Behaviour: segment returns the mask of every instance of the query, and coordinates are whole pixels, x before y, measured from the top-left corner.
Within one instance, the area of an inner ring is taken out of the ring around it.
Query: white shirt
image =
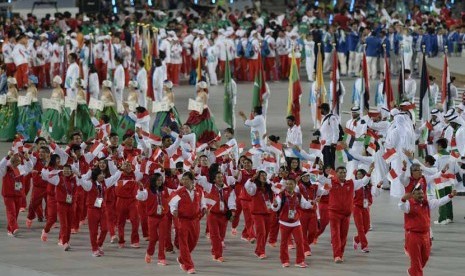
[[[410,77],[411,78],[406,79],[405,82],[405,97],[410,101],[413,103],[414,102],[414,98],[416,94],[417,87],[416,85],[416,81]]]
[[[332,144],[336,144],[338,142],[339,134],[339,122],[336,115],[330,113],[330,114],[326,115],[323,120],[320,129],[320,133],[321,135],[320,139],[323,143],[324,140],[326,142],[323,144],[328,146]]]
[[[24,45],[17,43],[19,44],[16,44],[13,50],[12,54],[15,65],[18,66],[22,64],[28,63],[28,61],[29,57],[26,49]]]
[[[254,140],[258,139],[260,142],[263,138],[263,136],[266,132],[266,128],[265,119],[263,115],[257,115],[252,120],[248,119],[245,121],[245,125],[250,127],[251,129],[251,136],[252,144],[254,144]]]
[[[79,77],[79,69],[78,65],[74,62],[68,66],[68,68],[66,74],[65,84],[65,88],[70,89],[72,89],[76,88],[76,82]]]
[[[140,106],[146,107],[146,98],[148,86],[147,81],[147,70],[146,72],[145,68],[141,68],[138,72],[136,78],[139,88],[139,98],[138,102]]]
[[[286,141],[287,144],[290,144],[298,146],[301,148],[302,146],[302,134],[301,127],[296,125],[295,124],[292,128],[288,128],[287,132]]]

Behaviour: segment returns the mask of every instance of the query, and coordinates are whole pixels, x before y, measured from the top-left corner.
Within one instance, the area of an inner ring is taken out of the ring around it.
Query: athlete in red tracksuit
[[[277,241],[279,230],[279,215],[275,212],[274,211],[271,215],[270,224],[270,230],[268,242],[271,247],[276,247],[277,245]],[[281,166],[278,176],[271,179],[272,184],[274,187],[273,191],[277,194],[281,192],[285,185],[284,186],[281,182],[288,178],[289,173],[286,167],[285,166]]]
[[[307,201],[301,194],[295,192],[296,184],[295,179],[288,179],[286,182],[286,190],[282,192],[274,199],[272,208],[279,216],[280,230],[281,234],[280,253],[280,257],[283,267],[289,267],[289,253],[288,242],[291,236],[291,234],[296,242],[296,266],[303,268],[309,266],[305,263],[304,246],[304,241],[300,219],[301,209],[311,209],[316,202]]]
[[[129,218],[132,227],[131,236],[131,247],[136,248],[140,248],[138,231],[139,227],[139,216],[137,208],[136,194],[139,186],[139,182],[143,177],[142,173],[133,170],[132,165],[128,162],[124,162],[122,168],[123,172],[115,188],[115,194],[117,199],[116,203],[117,221],[118,225],[119,247],[123,248],[125,244],[124,231],[126,220]]]
[[[121,171],[117,171],[114,175],[108,178],[105,178],[104,173],[98,168],[92,170],[90,180],[78,178],[77,185],[81,185],[87,195],[87,201],[86,199],[89,232],[92,251],[92,255],[95,257],[99,257],[104,255],[102,247],[106,237],[107,231],[106,204],[105,200],[107,188],[113,186],[118,181],[121,176]],[[97,232],[100,225],[100,234]]]
[[[407,270],[410,276],[423,276],[423,270],[429,258],[431,248],[430,233],[430,211],[448,203],[456,194],[455,190],[450,194],[438,199],[433,199],[427,200],[426,196],[421,187],[421,184],[417,184],[412,193],[406,193],[402,198],[398,205],[401,211],[404,212],[405,244],[405,248],[410,259],[410,268]]]
[[[239,218],[241,210],[242,210],[244,217],[244,227],[241,238],[248,241],[252,243],[255,242],[254,222],[252,218],[251,211],[251,204],[252,200],[250,196],[246,191],[244,186],[246,182],[256,174],[256,170],[252,169],[252,161],[247,158],[243,162],[244,169],[240,170],[235,187],[235,191],[237,196],[240,200],[240,204],[237,200],[236,205],[237,210],[235,219],[233,221],[232,226],[233,230],[237,228],[239,222]]]
[[[39,172],[41,172],[43,168],[47,168],[50,157],[50,149],[46,146],[41,146],[38,153],[38,158],[32,157],[31,158],[34,165],[33,171],[31,173],[32,182],[33,184],[31,197],[26,222],[26,226],[30,229],[32,225],[32,221],[36,216],[36,212],[38,212],[38,208],[42,205],[42,200],[46,199],[47,193],[47,182],[42,179]]]
[[[19,156],[10,151],[7,156],[0,161],[0,176],[2,179],[2,194],[3,195],[7,218],[7,225],[8,235],[12,236],[16,236],[18,232],[18,225],[17,220],[21,203],[21,200],[24,194],[24,189],[22,183],[23,176],[31,171],[33,167],[32,161],[28,159],[29,157],[27,153],[25,155],[25,160],[24,165],[21,165],[21,160]]]
[[[156,243],[158,242],[158,264],[163,266],[167,265],[165,253],[165,242],[167,231],[166,222],[167,224],[167,214],[169,210],[168,202],[169,200],[169,196],[168,189],[164,186],[163,177],[160,173],[156,173],[150,176],[149,183],[145,187],[141,185],[137,194],[136,197],[139,201],[147,203],[145,205],[148,218],[148,227],[149,242],[144,260],[148,263],[151,263],[155,248]]]
[[[175,253],[174,252],[174,246],[178,248],[179,248],[178,237],[178,222],[176,218],[174,218],[170,211],[167,214],[166,231],[165,248],[165,252]],[[165,185],[171,190],[177,190],[180,185],[180,181],[177,174],[173,173],[174,174],[166,175],[165,178]],[[172,237],[172,233],[173,225],[175,230],[174,244],[173,246]]]
[[[257,241],[255,252],[256,256],[261,259],[266,258],[265,252],[265,248],[270,228],[270,221],[272,209],[271,208],[274,195],[271,189],[271,185],[267,183],[266,172],[260,171],[244,184],[245,191],[251,196],[251,205],[250,203],[252,217],[255,229]]]
[[[310,244],[313,242],[317,235],[318,231],[317,205],[313,203],[312,208],[306,209],[300,209],[300,220],[302,227],[304,241],[303,245],[304,249],[304,256],[311,256],[311,251]],[[320,199],[319,185],[310,182],[310,176],[308,172],[304,172],[298,185],[299,191],[302,196],[308,201],[314,202],[318,202]]]
[[[333,255],[335,263],[342,263],[349,228],[349,224],[353,206],[354,192],[359,189],[368,184],[370,179],[370,174],[373,170],[373,165],[372,165],[368,174],[362,180],[346,180],[347,170],[343,167],[338,167],[336,170],[336,177],[331,178],[330,181],[326,180],[325,183],[330,183],[329,198],[329,217],[331,232],[331,240],[333,251]]]
[[[223,254],[224,240],[226,233],[228,220],[233,220],[236,209],[236,196],[233,188],[228,184],[233,184],[235,181],[234,177],[228,175],[226,182],[222,172],[218,171],[214,176],[214,184],[208,182],[206,177],[202,176],[198,176],[198,182],[203,188],[205,193],[206,203],[209,209],[208,213],[207,222],[209,227],[211,244],[212,246],[211,252],[214,260],[220,262],[224,262]]]
[[[70,244],[69,244],[71,232],[71,226],[73,214],[73,200],[75,197],[75,192],[77,187],[76,178],[73,174],[71,167],[68,163],[63,166],[63,172],[59,173],[55,171],[46,171],[45,168],[42,172],[42,177],[50,183],[49,185],[56,186],[54,196],[56,199],[57,208],[60,224],[60,232],[59,237],[65,251],[70,250]],[[43,241],[47,241],[47,234],[50,228],[43,228],[41,238]]]
[[[194,264],[191,257],[191,253],[197,244],[200,232],[200,218],[206,213],[205,199],[201,188],[194,185],[194,175],[190,172],[185,172],[181,180],[184,187],[175,192],[174,197],[169,201],[170,211],[174,217],[178,218],[179,227],[178,231],[179,247],[179,256],[177,260],[182,270],[186,271],[190,274],[194,274],[195,272]]]
[[[377,196],[380,194],[380,190],[382,183],[380,183],[376,186],[372,186],[370,182],[369,184],[356,191],[355,190],[354,203],[353,216],[355,225],[357,229],[357,235],[353,238],[353,242],[354,250],[357,250],[360,244],[362,252],[367,253],[369,252],[368,246],[368,242],[366,236],[369,230],[370,226],[370,207],[373,201],[373,196]],[[357,171],[356,179],[362,179],[366,174],[365,170],[362,169]]]

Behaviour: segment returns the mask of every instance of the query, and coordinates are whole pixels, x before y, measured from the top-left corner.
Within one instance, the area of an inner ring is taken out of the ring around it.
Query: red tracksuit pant
[[[16,77],[17,83],[17,87],[20,89],[26,87],[24,86],[28,84],[28,64],[26,63],[19,65],[16,68],[15,79]]]
[[[410,259],[410,267],[408,270],[410,276],[423,276],[423,270],[429,258],[431,249],[430,232],[421,233],[407,232],[405,235],[406,239],[405,242],[405,246]]]
[[[47,221],[43,231],[48,234],[52,226],[56,223],[57,219],[57,202],[55,196],[56,195],[47,195]]]
[[[250,81],[254,81],[255,76],[258,71],[260,67],[259,60],[257,59],[250,59],[248,60],[249,68],[249,73],[248,80]]]
[[[304,243],[303,241],[304,252],[311,252],[310,244],[313,243],[313,242],[317,235],[318,231],[318,225],[317,214],[314,212],[308,212],[303,211],[301,214],[300,220],[302,228]]]
[[[44,65],[40,66],[35,66],[31,68],[33,70],[31,70],[34,76],[35,75],[38,79],[38,83],[37,88],[39,88],[39,89],[44,87],[45,77]]]
[[[238,198],[236,198],[236,210],[234,218],[232,222],[232,223],[231,227],[235,229],[236,227],[237,229],[240,220],[240,216],[242,212],[242,207],[241,200]]]
[[[106,205],[107,225],[108,230],[110,234],[110,236],[115,236],[116,234],[115,228],[117,224],[116,205],[116,201],[112,201],[108,202],[107,200]]]
[[[6,65],[6,71],[7,77],[13,77],[16,70],[16,67],[14,63],[12,62],[13,63],[8,63],[4,64]]]
[[[200,230],[200,224],[198,218],[190,219],[184,219],[178,218],[179,226],[178,224],[179,230],[178,236],[179,242],[179,262],[184,266],[186,270],[194,269],[194,264],[191,257],[191,253],[195,248],[197,244],[199,238]]]
[[[353,215],[354,221],[357,231],[357,236],[354,237],[356,243],[360,243],[361,244],[361,248],[364,249],[368,247],[368,242],[366,236],[369,230],[370,226],[370,217],[369,210],[370,209],[357,206],[354,206]]]
[[[139,226],[139,216],[137,210],[137,203],[135,198],[125,198],[117,197],[116,208],[117,213],[119,244],[125,244],[124,234],[124,230],[127,218],[129,218],[132,226],[131,237],[131,244],[139,243],[139,236],[138,232]]]
[[[73,215],[73,208],[72,204],[62,203],[58,203],[57,207],[58,215],[60,223],[60,232],[59,236],[63,244],[68,243],[69,243],[71,232],[71,226]]]
[[[209,227],[211,244],[213,249],[211,250],[212,254],[215,258],[223,257],[223,248],[222,243],[224,240],[226,232],[228,221],[224,214],[218,214],[210,213],[207,218],[207,223]]]
[[[73,203],[74,212],[73,216],[72,225],[72,229],[78,230],[80,227],[80,222],[85,219],[87,214],[86,213],[87,209],[86,202],[86,198],[87,194],[83,190],[78,188],[73,198],[74,202]]]
[[[168,66],[167,67],[168,79],[172,81],[174,85],[179,85],[179,77],[181,68],[181,64],[176,64],[170,63],[166,65]]]
[[[18,229],[18,225],[17,220],[19,212],[21,201],[21,197],[4,197],[4,201],[7,219],[7,228],[8,232],[12,232],[11,233],[17,229]]]
[[[88,208],[87,212],[88,214],[88,224],[92,251],[97,251],[100,246],[101,248],[106,238],[107,230],[107,221],[105,208]],[[98,231],[100,225],[100,234]]]
[[[344,254],[345,247],[346,245],[350,219],[350,215],[348,216],[330,211],[329,213],[329,217],[331,233],[331,240],[333,251],[333,256],[334,258],[338,257],[342,258]]]
[[[44,85],[48,86],[47,87],[51,86],[51,74],[50,76],[51,70],[51,65],[50,63],[46,63],[44,66]]]
[[[273,79],[274,81],[278,80],[278,77],[276,65],[276,58],[274,57],[267,57],[265,60],[265,69],[264,67],[266,74],[266,80],[271,80]]]
[[[242,232],[242,237],[247,239],[251,239],[255,238],[254,223],[250,209],[251,201],[249,201],[241,200],[241,202],[244,218],[245,225],[244,228]]]
[[[289,55],[281,55],[279,56],[280,62],[281,79],[286,79],[289,77],[290,65],[290,60],[288,56]]]
[[[139,219],[140,219],[143,236],[145,238],[149,237],[148,224],[148,216],[146,210],[146,202],[144,201],[138,201],[137,205],[138,209]]]
[[[171,213],[170,212],[165,216],[167,216],[166,229],[165,249],[165,251],[173,251],[175,245],[178,249],[179,248],[178,239],[178,223],[177,219],[173,217]],[[173,245],[172,238],[172,234],[173,224],[175,230],[174,247]]]
[[[325,229],[329,222],[329,213],[328,206],[329,204],[325,202],[319,202],[318,204],[318,208],[320,216],[320,223],[318,233],[316,237],[317,238],[323,233]]]
[[[31,220],[35,219],[37,213],[39,218],[43,217],[42,213],[39,213],[39,206],[43,205],[42,204],[42,201],[46,199],[47,195],[47,191],[46,188],[39,187],[33,186],[32,189],[32,193],[29,206],[27,218]]]
[[[271,215],[269,214],[253,214],[252,216],[255,229],[256,236],[257,242],[256,240],[256,245],[255,254],[258,256],[265,254],[265,248],[267,239],[269,234],[270,226],[270,221]],[[287,242],[286,240],[286,244],[287,246]]]
[[[270,230],[268,242],[271,244],[277,242],[277,239],[280,227],[279,220],[277,212],[274,212],[270,214]]]
[[[146,251],[148,255],[153,256],[155,249],[156,244],[158,240],[158,260],[166,260],[165,251],[165,246],[166,234],[167,226],[166,228],[167,221],[167,217],[166,215],[161,218],[148,216],[148,227],[149,243]]]
[[[304,253],[302,228],[301,225],[294,227],[290,227],[280,224],[281,239],[280,246],[280,259],[282,263],[289,263],[288,242],[292,234],[295,241],[296,251],[296,263],[298,264],[304,262],[305,258]]]

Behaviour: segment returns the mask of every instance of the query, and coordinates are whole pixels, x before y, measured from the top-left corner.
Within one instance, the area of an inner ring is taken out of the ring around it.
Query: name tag
[[[364,199],[363,202],[363,208],[368,208],[369,207],[369,203],[368,199]]]
[[[161,215],[163,211],[163,209],[162,205],[157,205],[157,215]]]
[[[269,201],[264,202],[266,203],[266,206],[268,210],[271,210],[271,202]]]
[[[294,219],[296,214],[296,211],[294,210],[289,210],[288,215],[289,219]]]
[[[94,204],[94,207],[99,208],[101,208],[103,202],[103,198],[99,197],[97,198],[96,199],[96,200]]]
[[[15,182],[15,191],[20,191],[22,188],[22,183],[20,182]]]
[[[225,208],[224,203],[225,202],[221,201],[219,203],[219,207],[220,211],[224,211]]]
[[[72,202],[72,195],[68,194],[66,196],[66,203],[71,204]]]

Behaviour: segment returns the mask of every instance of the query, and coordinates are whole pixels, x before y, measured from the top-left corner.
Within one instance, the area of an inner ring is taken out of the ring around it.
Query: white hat
[[[293,31],[289,33],[289,37],[297,37],[300,35],[296,32]]]
[[[53,82],[59,85],[63,84],[62,83],[62,79],[61,77],[57,75],[57,77],[56,75],[53,79]]]
[[[137,82],[135,81],[131,81],[128,83],[129,87],[130,87],[138,89],[138,85],[139,86]]]
[[[359,106],[355,106],[351,108],[351,112],[354,113],[360,113],[360,107]]]
[[[194,29],[193,28],[192,33],[199,33],[199,30],[198,29]]]
[[[9,77],[7,80],[8,84],[12,84],[17,85],[17,81],[16,78],[12,77]]]
[[[200,81],[202,82],[197,83],[197,87],[202,88],[200,89],[204,89],[208,88],[208,84],[204,81]]]
[[[57,19],[53,16],[52,16],[48,19],[51,21],[55,21]]]
[[[49,36],[45,33],[43,33],[39,35],[41,36],[39,37],[43,38],[47,38]]]
[[[83,21],[85,22],[89,22],[90,20],[90,18],[85,15],[83,17]]]
[[[165,80],[163,84],[163,86],[169,88],[167,89],[172,89],[173,85],[172,81],[168,80]]]
[[[234,33],[234,31],[233,27],[230,26],[226,28],[226,31],[233,31]]]
[[[204,30],[200,30],[198,33],[201,35],[205,35],[205,31]]]
[[[178,23],[181,23],[182,21],[182,17],[177,17],[175,18]]]
[[[173,31],[168,31],[167,34],[169,36],[174,36],[177,34]]]
[[[102,82],[102,86],[105,87],[111,88],[112,86],[112,82],[109,80],[105,80]]]
[[[461,103],[456,107],[459,109],[463,111],[465,110],[465,105],[462,103]]]
[[[432,109],[430,113],[432,114],[430,115],[435,115],[440,113],[440,110],[436,108],[434,109]]]
[[[272,33],[273,33],[273,30],[269,28],[266,28],[265,33],[265,34]]]
[[[383,107],[382,106],[380,110],[381,114],[382,119],[383,118],[387,118],[390,114],[389,110],[387,108]]]
[[[397,108],[393,108],[390,112],[391,116],[393,116],[393,117],[399,114],[400,114],[400,112]]]
[[[221,27],[218,31],[219,34],[224,34],[225,32],[226,31],[222,28]]]
[[[90,35],[85,35],[84,38],[84,40],[90,40]]]
[[[76,38],[77,36],[77,35],[74,31],[73,34],[72,32],[70,36],[73,38]]]
[[[33,33],[31,32],[27,32],[26,35],[27,36],[30,38],[34,37],[33,36]]]
[[[455,109],[454,108],[450,108],[450,110],[449,108],[444,116],[445,119],[449,120],[455,115],[456,115]]]
[[[237,30],[235,34],[237,35],[235,36],[242,37],[244,35],[244,31],[242,30]]]

